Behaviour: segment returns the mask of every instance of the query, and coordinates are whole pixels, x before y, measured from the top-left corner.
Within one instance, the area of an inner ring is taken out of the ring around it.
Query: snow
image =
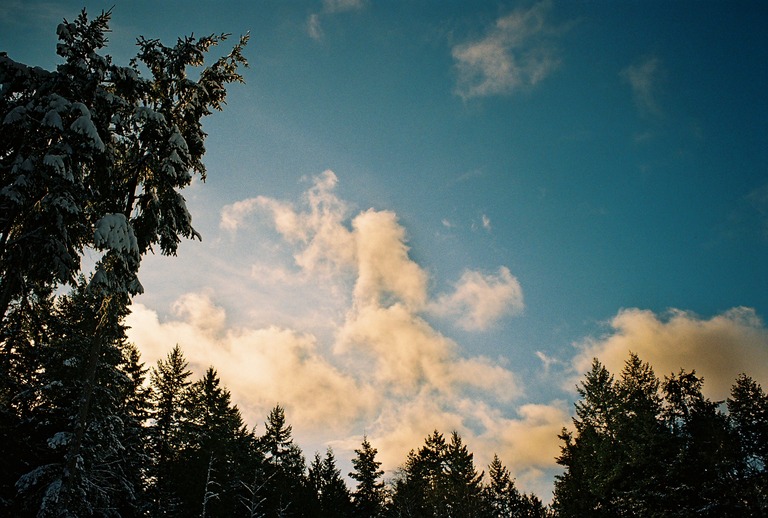
[[[135,110],[135,118],[138,120],[149,120],[157,122],[165,123],[165,118],[163,114],[156,111],[148,107],[144,106],[138,106]]]
[[[105,151],[105,146],[98,133],[95,126],[91,120],[90,114],[86,115],[83,115],[74,121],[70,127],[72,130],[89,138],[93,144],[95,148],[101,151]]]
[[[188,146],[185,140],[182,135],[181,135],[177,126],[174,126],[173,131],[169,139],[171,146],[184,152],[185,154],[189,152]]]
[[[62,120],[58,112],[54,108],[46,113],[42,121],[43,125],[63,130],[63,125]]]
[[[62,446],[66,446],[69,442],[70,436],[70,432],[57,432],[54,436],[48,439],[48,448],[55,449]]]
[[[124,214],[119,213],[105,214],[97,223],[94,235],[94,243],[96,247],[104,247],[121,252],[127,252],[136,256],[139,256],[138,244],[132,228],[126,218]]]
[[[43,159],[43,164],[47,166],[52,167],[56,173],[62,176],[67,176],[67,171],[64,163],[63,156],[57,155],[46,154]],[[69,176],[71,179],[71,174]]]
[[[11,124],[21,121],[26,111],[26,108],[22,106],[17,106],[10,111],[3,120],[3,124]]]

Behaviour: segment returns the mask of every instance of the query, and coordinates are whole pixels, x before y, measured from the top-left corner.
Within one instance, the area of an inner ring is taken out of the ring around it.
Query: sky
[[[735,379],[743,371],[768,388],[768,85],[768,4],[756,1],[390,1],[356,0],[120,2],[5,0],[0,4],[0,49],[17,61],[52,69],[57,65],[55,26],[85,6],[92,15],[114,4],[108,53],[121,65],[133,56],[138,35],[172,44],[180,36],[231,33],[234,37],[212,53],[218,58],[240,34],[250,33],[244,85],[231,85],[225,110],[205,119],[208,177],[183,191],[202,241],[183,242],[177,257],[145,256],[139,276],[146,292],[134,299],[129,335],[152,366],[178,342],[198,377],[213,364],[248,422],[260,434],[269,409],[280,403],[307,458],[331,445],[344,470],[366,434],[390,474],[432,430],[460,432],[482,471],[496,452],[524,489],[550,500],[561,428],[570,424],[578,382],[596,356],[616,374],[633,350],[662,377],[685,368],[703,376],[706,395],[723,401]]]

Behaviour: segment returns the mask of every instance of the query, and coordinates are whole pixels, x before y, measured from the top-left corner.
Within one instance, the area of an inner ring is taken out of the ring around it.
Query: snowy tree
[[[248,37],[241,38],[230,53],[201,70],[197,78],[189,77],[187,68],[204,66],[204,55],[227,35],[180,39],[176,45],[168,48],[155,39],[138,38],[139,54],[126,67],[114,64],[110,56],[99,54],[106,45],[110,11],[89,20],[84,10],[73,22],[63,21],[56,30],[60,41],[55,51],[65,60],[54,72],[30,67],[0,53],[0,317],[3,321],[12,300],[24,301],[30,293],[63,283],[73,284],[80,269],[80,258],[86,248],[103,253],[91,282],[108,292],[134,294],[142,291],[137,274],[142,255],[157,245],[163,254],[174,254],[181,237],[198,237],[180,191],[190,183],[194,172],[205,178],[206,171],[202,162],[205,136],[200,119],[223,107],[227,83],[243,81],[237,67],[246,64],[242,51]],[[149,71],[150,77],[142,77],[141,68]]]
[[[32,401],[27,417],[30,450],[25,452],[28,471],[19,476],[15,486],[19,494],[14,508],[42,516],[129,515],[141,507],[143,484],[142,466],[144,459],[139,437],[144,425],[146,401],[140,387],[142,374],[132,358],[134,349],[125,341],[125,329],[122,322],[126,309],[126,300],[111,299],[112,304],[104,309],[102,298],[88,289],[83,279],[71,295],[60,297],[53,308],[50,332],[39,345],[45,353],[39,355],[39,377],[21,396]],[[103,344],[98,348],[91,347],[94,340]],[[89,356],[95,351],[99,354],[95,359]]]

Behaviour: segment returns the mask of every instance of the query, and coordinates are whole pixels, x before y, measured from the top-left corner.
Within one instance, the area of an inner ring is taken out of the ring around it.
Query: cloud
[[[490,232],[492,228],[490,219],[487,215],[483,214],[482,217],[482,224],[483,228],[489,232]]]
[[[251,423],[259,422],[276,403],[283,403],[290,409],[293,421],[303,428],[322,426],[335,428],[365,414],[377,404],[377,398],[371,388],[340,371],[324,358],[317,342],[313,336],[296,331],[272,326],[259,329],[229,327],[225,325],[226,317],[223,308],[216,306],[209,296],[202,294],[186,294],[174,306],[176,316],[162,323],[156,312],[140,304],[134,304],[132,312],[127,321],[130,339],[139,346],[144,361],[150,366],[165,357],[174,344],[179,343],[196,376],[200,376],[208,366],[214,366],[233,395],[233,399],[243,408]]]
[[[543,0],[526,9],[519,9],[506,16],[499,18],[481,39],[454,46],[452,52],[458,73],[458,82],[455,92],[465,99],[493,95],[512,93],[522,88],[534,86],[546,77],[559,65],[559,61],[549,41],[552,32],[544,22],[552,2]]]
[[[514,406],[524,395],[524,387],[505,359],[467,353],[460,344],[436,329],[428,320],[437,308],[469,330],[481,330],[523,308],[521,286],[505,266],[489,274],[466,269],[452,292],[430,300],[428,272],[410,256],[406,230],[393,211],[369,209],[352,214],[347,203],[336,194],[338,179],[331,170],[310,179],[306,192],[295,202],[260,196],[232,203],[221,210],[220,230],[239,246],[256,239],[260,248],[247,248],[255,259],[238,274],[236,264],[229,265],[226,288],[220,282],[177,298],[164,318],[157,309],[136,303],[128,319],[129,337],[140,349],[145,362],[152,366],[178,342],[198,377],[213,364],[250,425],[261,423],[275,403],[284,404],[300,445],[310,452],[332,442],[339,458],[351,458],[365,432],[379,450],[386,470],[394,470],[435,428],[447,433],[458,430],[486,465],[495,451],[515,455],[524,448],[517,437],[505,432],[506,428],[521,429],[534,418],[524,407],[515,415]],[[533,482],[540,470],[552,466],[560,422],[540,456],[531,453],[513,464]],[[286,300],[292,318],[282,318],[266,292]],[[228,288],[239,281],[251,289],[240,288],[234,301]],[[254,229],[270,226],[268,240]],[[271,262],[272,251],[278,247],[284,252]],[[531,433],[544,433],[545,426],[533,427]]]
[[[506,267],[500,267],[497,274],[484,274],[480,272],[468,270],[463,273],[453,293],[441,295],[430,305],[430,309],[434,314],[444,317],[456,317],[456,325],[466,330],[485,330],[499,320],[502,316],[520,313],[524,308],[523,294],[521,285]]]
[[[621,71],[620,75],[630,86],[632,91],[635,104],[642,115],[662,116],[662,111],[658,104],[656,97],[661,70],[661,63],[658,57],[648,57],[643,60],[635,64],[629,66]]]
[[[746,373],[764,386],[768,383],[768,329],[752,308],[738,307],[707,319],[701,318],[691,313],[678,310],[670,310],[667,314],[660,316],[648,310],[628,309],[620,311],[610,322],[611,332],[604,337],[586,339],[577,345],[579,351],[572,364],[580,375],[589,370],[592,359],[596,357],[611,371],[618,374],[622,369],[630,351],[638,354],[641,359],[650,363],[659,377],[676,373],[681,369],[694,370],[705,379],[703,389],[706,395],[715,400],[723,400],[728,397],[732,385],[739,374]],[[568,388],[572,390],[573,382]]]
[[[323,39],[324,35],[321,18],[337,13],[362,10],[366,5],[366,0],[323,0],[322,5],[322,11],[310,14],[307,21],[307,32],[311,38],[319,41]]]

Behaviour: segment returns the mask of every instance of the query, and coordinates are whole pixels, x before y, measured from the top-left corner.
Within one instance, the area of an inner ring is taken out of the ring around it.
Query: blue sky
[[[256,431],[275,402],[285,404],[298,440],[308,455],[331,444],[340,458],[349,457],[366,432],[391,470],[434,429],[461,431],[482,467],[496,451],[526,489],[549,498],[559,428],[568,424],[577,380],[595,354],[618,372],[630,349],[651,362],[660,376],[684,367],[702,373],[712,398],[725,398],[731,381],[743,370],[768,385],[768,163],[768,32],[768,7],[762,2],[561,1],[505,2],[331,0],[278,2],[127,2],[115,4],[108,52],[121,64],[130,59],[138,34],[172,43],[182,34],[251,33],[245,84],[231,87],[226,110],[206,119],[208,181],[195,183],[184,193],[203,241],[183,243],[176,258],[146,257],[140,276],[147,293],[136,298],[130,333],[151,365],[178,341],[199,374],[213,362]],[[74,19],[84,2],[6,0],[0,7],[0,48],[13,59],[51,69],[55,64],[55,27],[62,18]],[[84,3],[92,15],[113,4]]]

